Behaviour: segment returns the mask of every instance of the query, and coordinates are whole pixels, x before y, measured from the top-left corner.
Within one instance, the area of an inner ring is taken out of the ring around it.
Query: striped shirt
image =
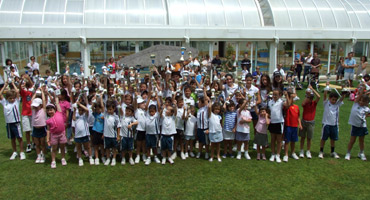
[[[208,108],[209,107],[205,106],[203,107],[198,110],[197,116],[198,122],[197,120],[197,125],[198,129],[208,129],[209,125],[208,124]]]
[[[117,128],[120,128],[121,126],[121,124],[118,115],[115,114],[111,115],[106,112],[104,114],[104,137],[113,138],[117,138]]]
[[[227,131],[232,131],[235,126],[237,117],[237,112],[235,111],[231,112],[227,112],[225,113],[224,128]]]
[[[121,123],[120,136],[125,137],[132,138],[134,137],[133,128],[132,126],[129,130],[128,125],[129,125],[137,121],[134,117],[122,117],[121,119]]]
[[[329,100],[327,100],[323,102],[324,106],[324,111],[322,120],[322,124],[326,125],[330,125],[333,126],[338,125],[339,114],[339,110],[340,106],[344,104],[343,101],[338,101],[334,104],[331,104]]]
[[[19,105],[20,101],[17,97],[13,103],[9,103],[4,97],[0,102],[3,106],[4,108],[3,110],[6,123],[17,123],[21,121],[20,118]]]

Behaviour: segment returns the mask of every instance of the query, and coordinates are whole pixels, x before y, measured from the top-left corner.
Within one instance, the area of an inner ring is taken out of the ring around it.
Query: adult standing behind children
[[[352,87],[352,84],[354,76],[354,69],[356,65],[356,61],[353,57],[353,52],[349,52],[351,53],[348,53],[348,57],[349,58],[345,59],[344,66],[344,80],[348,81],[349,82],[349,86]]]

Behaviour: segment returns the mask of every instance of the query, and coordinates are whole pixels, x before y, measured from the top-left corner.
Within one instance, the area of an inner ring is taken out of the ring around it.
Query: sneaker
[[[244,153],[244,157],[248,160],[252,159],[251,158],[248,153],[248,151],[245,151]]]
[[[239,151],[236,157],[239,161],[241,158],[241,152]]]
[[[166,161],[166,160],[165,156],[163,159],[162,157],[162,165],[165,165]]]
[[[262,160],[266,160],[266,158],[265,154],[262,154]]]
[[[32,151],[32,149],[31,144],[28,144],[26,148],[26,153],[28,153]]]
[[[257,153],[257,160],[260,160],[260,153]]]
[[[83,166],[84,164],[82,158],[79,158],[79,166]]]
[[[269,160],[269,161],[274,162],[275,160],[275,155],[272,154]]]
[[[310,151],[306,151],[306,157],[309,159],[313,158],[312,157]]]
[[[253,150],[257,150],[257,144],[254,143],[253,146]]]
[[[174,160],[173,162],[172,158],[168,158],[168,160],[170,164],[174,164]]]
[[[177,152],[174,152],[171,156],[170,158],[173,160],[175,160],[177,157]]]
[[[339,159],[340,158],[338,154],[336,152],[332,152],[331,155],[333,157],[337,159]]]
[[[205,153],[205,159],[208,160],[209,158],[209,154],[207,153]]]
[[[104,163],[105,166],[108,166],[110,163],[110,158],[106,159],[106,161]]]
[[[15,159],[17,156],[18,155],[17,152],[13,152],[13,153],[10,158],[10,160],[15,160]]]
[[[41,154],[40,163],[45,163],[45,158],[44,154]]]
[[[145,164],[146,166],[150,165],[151,161],[151,158],[150,157],[146,159]]]
[[[26,158],[26,156],[24,152],[21,152],[20,155],[20,160],[25,160]]]
[[[213,158],[211,158],[210,157],[209,162],[213,162]]]
[[[90,165],[94,165],[95,163],[93,158],[91,156],[89,159]]]
[[[300,159],[301,158],[304,158],[304,150],[301,150],[299,154]]]
[[[101,159],[103,164],[104,163],[106,162],[106,157],[102,157]]]
[[[276,155],[275,158],[276,156],[276,161],[277,163],[281,163],[280,155]]]
[[[288,156],[285,155],[283,158],[284,163],[285,162],[288,162]]]
[[[184,160],[186,159],[186,157],[184,153],[182,151],[180,154],[181,159]]]
[[[94,163],[95,165],[99,165],[100,164],[99,159],[100,158],[95,158],[95,162]]]
[[[351,153],[346,153],[345,158],[345,160],[350,160],[351,155],[349,154]]]
[[[188,158],[189,157],[189,153],[187,151],[185,154],[185,158]]]
[[[115,166],[116,164],[116,159],[114,158],[112,158],[111,166]]]
[[[324,156],[323,152],[319,152],[318,158],[319,157],[321,160],[322,158],[323,160]]]
[[[191,152],[189,153],[190,157],[194,158],[195,156],[193,152]]]
[[[130,157],[129,162],[131,166],[135,165],[135,163],[132,157],[131,159]]]
[[[222,159],[219,157],[217,158],[218,162],[222,162]]]
[[[40,163],[41,157],[40,153],[38,156],[37,154],[37,158],[35,162],[36,164]]]
[[[126,159],[124,158],[122,158],[121,163],[121,165],[125,165],[126,163]]]
[[[56,163],[57,162],[53,161],[51,163],[51,168],[54,169],[56,168]]]
[[[364,153],[359,153],[358,156],[362,161],[366,161],[367,159]]]
[[[201,155],[200,151],[199,153],[198,151],[196,158],[199,159]]]
[[[66,160],[64,159],[66,158],[62,158],[61,161],[62,166],[66,166],[67,164]]]
[[[143,153],[142,160],[145,161],[147,160],[147,156],[144,154]]]
[[[160,164],[160,161],[158,157],[156,156],[154,156],[154,161],[158,164]]]
[[[138,154],[135,159],[135,164],[138,164],[140,161],[140,156]]]
[[[223,154],[222,157],[222,158],[226,159],[224,158],[227,158],[227,154]]]
[[[293,159],[298,160],[299,160],[299,157],[295,154],[297,153],[292,153],[292,155],[291,155]]]

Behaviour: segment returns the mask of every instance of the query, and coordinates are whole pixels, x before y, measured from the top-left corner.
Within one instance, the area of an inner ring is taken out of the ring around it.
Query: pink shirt
[[[41,109],[37,111],[34,110],[36,109],[32,109],[32,125],[35,127],[41,127],[46,126],[46,114],[44,110],[45,109]]]
[[[263,134],[267,134],[267,131],[266,118],[260,115],[259,114],[258,121],[255,128],[257,132]]]
[[[49,127],[51,135],[52,134],[61,134],[65,132],[65,127],[63,119],[63,115],[62,113],[57,111],[54,115],[54,116],[45,121],[47,122],[46,123]]]
[[[70,106],[70,102],[63,100],[64,101],[60,101],[59,104],[60,105],[63,117],[63,122],[66,122],[67,118],[66,113],[68,109],[69,111],[71,104]]]

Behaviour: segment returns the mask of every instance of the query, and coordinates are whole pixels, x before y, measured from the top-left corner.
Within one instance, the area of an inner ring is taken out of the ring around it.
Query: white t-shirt
[[[276,68],[274,71],[275,72],[279,72],[283,78],[284,76],[285,78],[285,73],[282,67],[280,70]]]
[[[268,101],[268,106],[270,110],[271,114],[271,123],[283,123],[284,121],[283,113],[283,109],[284,103],[282,99],[278,99],[276,102],[272,99]]]
[[[121,126],[121,124],[118,115],[115,114],[111,115],[106,112],[104,114],[104,137],[113,138],[117,138],[117,128],[120,128]]]
[[[196,105],[195,104],[195,101],[194,101],[193,97],[190,96],[190,98],[186,98],[184,94],[183,97],[184,101],[184,105],[186,108],[188,103],[192,106]]]
[[[344,104],[343,101],[338,101],[334,104],[331,104],[329,100],[327,100],[323,102],[324,106],[324,111],[323,115],[322,124],[327,125],[332,125],[330,126],[338,125],[339,114],[339,110],[340,106]]]
[[[21,121],[20,116],[19,107],[20,99],[18,98],[17,97],[13,103],[9,103],[4,97],[0,102],[3,106],[4,107],[3,110],[6,124],[7,123],[16,123]]]
[[[122,116],[126,116],[126,109],[127,105],[124,103],[122,103],[121,106],[122,112]]]
[[[128,125],[129,125],[136,122],[136,119],[134,117],[130,116],[128,117],[122,117],[121,119],[121,123],[120,136],[124,137],[133,138],[134,136],[133,128],[128,129]]]
[[[172,135],[178,133],[176,132],[175,121],[175,116],[165,116],[163,117],[162,126],[162,132],[161,130],[162,135]]]
[[[196,126],[197,122],[197,118],[195,116],[191,115],[190,114],[186,122],[186,126],[185,130],[184,135],[189,136],[195,136]]]
[[[91,114],[89,114],[88,121],[89,127],[93,127],[95,120],[94,116]],[[92,110],[92,105],[88,104],[90,105],[87,105],[88,110],[89,108],[89,113],[93,113]]]
[[[208,108],[209,107],[205,106],[201,108],[200,108],[197,113],[197,125],[199,129],[208,129],[209,126],[208,125],[209,120],[208,119]]]
[[[139,123],[138,124],[137,128],[135,128],[139,131],[145,131],[145,129],[146,115],[145,111],[140,108],[138,108],[135,112],[135,117]]]
[[[248,95],[248,94],[252,96],[252,102],[255,103],[256,103],[258,96],[259,89],[253,85],[251,85],[251,87],[249,89],[245,88],[246,90],[246,95]],[[251,112],[255,112],[254,108],[252,107],[250,111]]]
[[[176,129],[183,130],[184,130],[184,120],[182,118],[185,111],[184,108],[179,108],[177,109],[176,122]]]
[[[160,126],[159,128],[160,120],[160,115],[157,113],[156,113],[152,116],[148,115],[146,118],[145,126],[146,132],[146,134],[153,135],[161,134],[160,133]]]
[[[348,123],[353,126],[360,127],[367,127],[366,122],[366,116],[369,112],[370,114],[370,108],[366,106],[361,106],[357,103],[354,103],[351,110],[349,121]]]
[[[215,113],[211,113],[211,115],[209,119],[209,131],[210,133],[214,133],[222,131],[222,128],[221,123],[222,117],[219,115],[213,114]]]
[[[249,123],[246,123],[240,124],[240,122],[243,118],[245,120],[252,119],[252,117],[250,111],[246,110],[242,110],[239,114],[239,108],[237,111],[237,125],[236,130],[237,132],[246,133],[250,133],[250,128]]]
[[[32,71],[36,69],[39,70],[39,64],[36,62],[35,61],[32,65],[31,63],[32,62],[28,63],[27,65],[31,70]]]
[[[224,90],[225,94],[225,98],[229,98],[227,97],[229,96],[235,92],[235,90],[237,90],[239,88],[237,84],[234,83],[232,87],[230,87],[226,84],[224,84],[224,88],[225,88]],[[234,96],[233,101],[235,97],[236,96]]]
[[[89,127],[88,118],[92,115],[90,111],[87,117],[85,112],[83,115],[80,115],[77,109],[75,116],[76,114],[76,120],[73,120],[72,123],[72,127],[76,128],[75,129],[75,138],[81,138],[90,135],[89,131]]]

